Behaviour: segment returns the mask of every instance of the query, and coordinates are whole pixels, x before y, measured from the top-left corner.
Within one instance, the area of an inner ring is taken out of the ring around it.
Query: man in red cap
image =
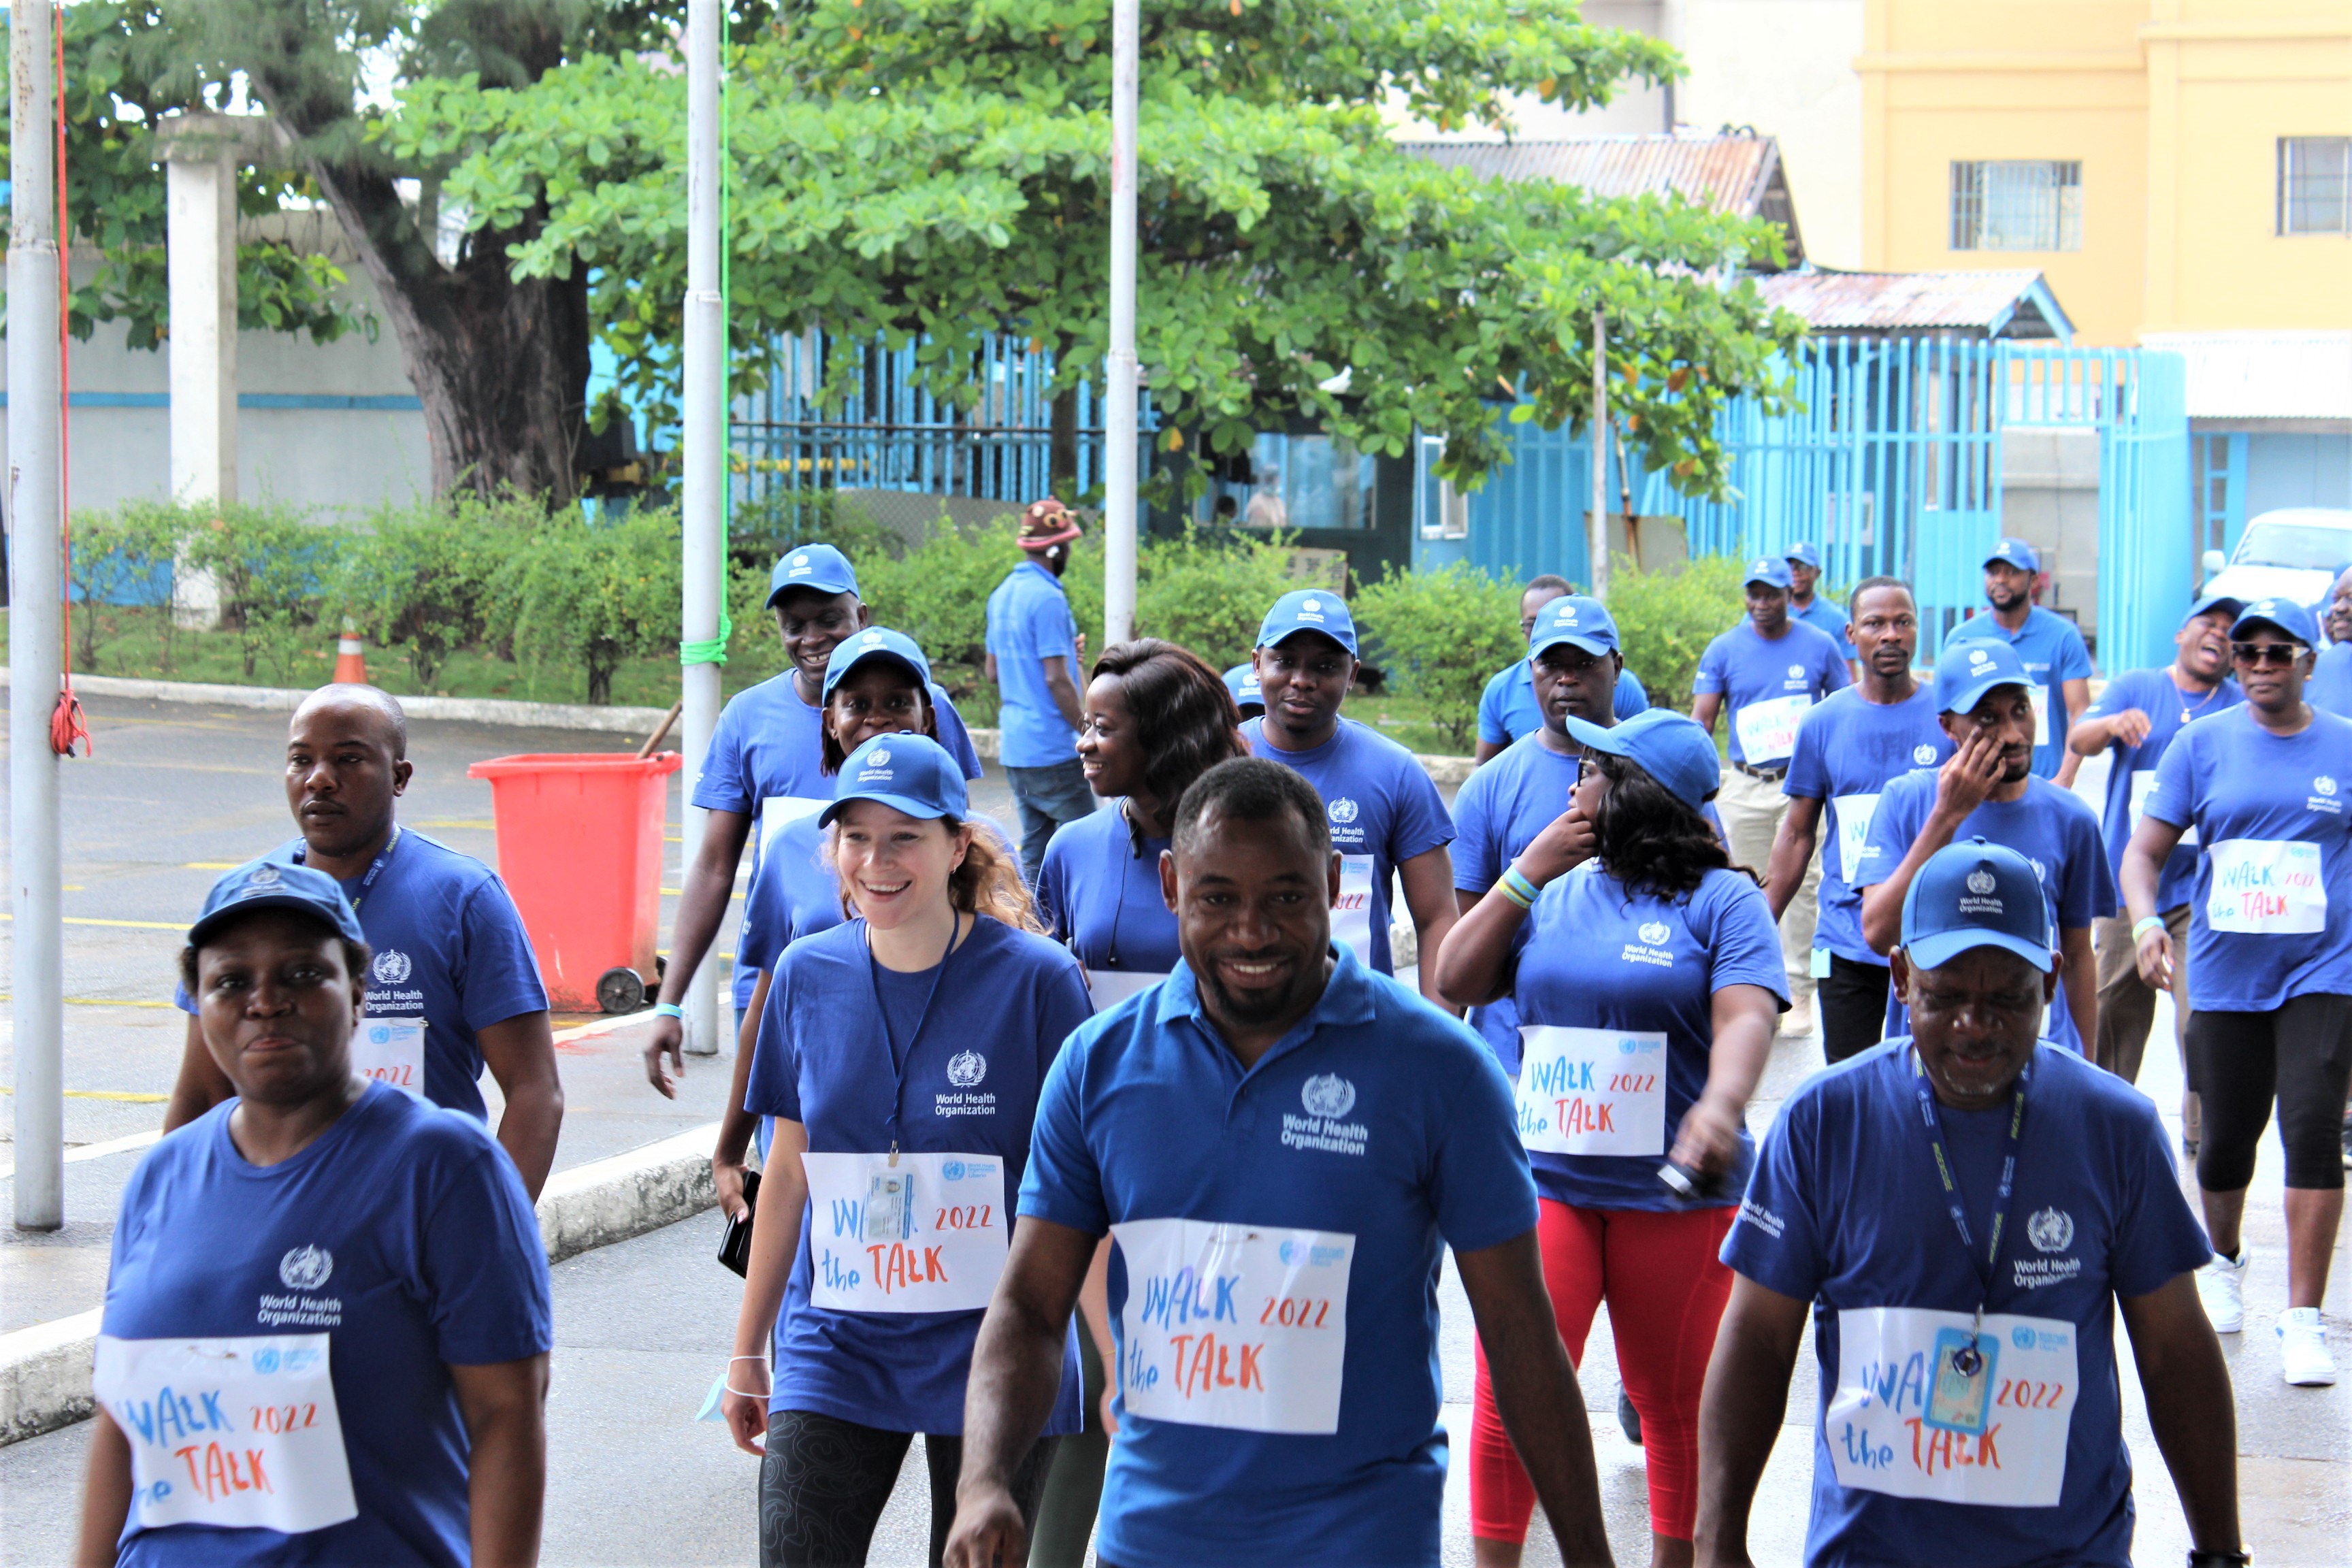
[[[992,591],[987,605],[986,674],[1001,689],[1000,753],[1019,816],[1024,879],[1034,887],[1047,844],[1059,826],[1091,814],[1097,805],[1085,779],[1075,744],[1083,721],[1076,672],[1081,642],[1061,579],[1082,528],[1078,517],[1056,499],[1033,501],[1023,513],[1017,543],[1028,557]]]

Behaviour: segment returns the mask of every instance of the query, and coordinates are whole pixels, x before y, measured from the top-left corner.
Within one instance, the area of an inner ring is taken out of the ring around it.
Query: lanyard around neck
[[[878,963],[872,953],[870,925],[867,931],[866,952],[869,979],[878,1026],[883,1035],[894,1080],[890,1120],[891,1132],[891,1154],[894,1164],[899,1149],[904,1090],[908,1066],[947,969],[959,947],[962,914],[957,911],[948,944],[936,968],[920,1013],[902,1051],[891,1035],[889,1015],[879,990]]]
[[[404,829],[396,824],[383,850],[378,853],[360,880],[358,891],[346,895],[354,913],[358,913],[365,897],[388,864],[402,837]],[[306,864],[307,846],[294,851],[293,863],[299,865]]]
[[[2000,1249],[2014,1193],[2015,1176],[2031,1067],[2021,1069],[2015,1087],[2004,1142],[1989,1243],[1980,1256],[1976,1246],[1931,1086],[1916,1047],[1910,1054],[1914,1089],[1922,1125],[1937,1168],[1948,1213],[1959,1236],[1962,1247],[1980,1281],[1981,1292],[1977,1312],[1979,1320],[1994,1288]]]

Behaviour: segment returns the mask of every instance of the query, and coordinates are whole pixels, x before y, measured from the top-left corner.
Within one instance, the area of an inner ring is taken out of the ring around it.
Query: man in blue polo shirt
[[[1875,1044],[1882,1037],[1890,987],[1886,962],[1864,941],[1860,920],[1861,895],[1853,884],[1874,812],[1887,783],[1908,773],[1940,766],[1954,748],[1938,723],[1934,694],[1919,686],[1911,670],[1919,636],[1916,605],[1909,586],[1895,577],[1873,577],[1857,585],[1851,597],[1853,633],[1864,673],[1861,684],[1832,694],[1805,715],[1783,787],[1790,803],[1773,846],[1766,889],[1776,918],[1783,913],[1817,854],[1821,867],[1819,915],[1811,957],[1817,982],[1825,1057],[1833,1065]]]
[[[1781,791],[1800,724],[1816,702],[1850,684],[1850,671],[1837,643],[1817,628],[1790,617],[1792,579],[1785,561],[1760,557],[1751,562],[1746,582],[1747,618],[1712,641],[1701,658],[1691,716],[1711,731],[1728,705],[1730,765],[1714,804],[1733,860],[1758,869],[1767,868],[1790,798]],[[1780,916],[1780,935],[1792,1005],[1781,1017],[1781,1032],[1797,1037],[1812,1033],[1812,961],[1820,860],[1816,854]]]
[[[1893,980],[1908,999],[1915,1031],[1812,1079],[1784,1105],[1720,1255],[1737,1275],[1702,1395],[1697,1562],[1742,1564],[1756,1489],[1785,1416],[1792,1369],[1810,1321],[1820,1367],[1807,1568],[1931,1563],[1944,1568],[2128,1567],[2133,1562],[2133,1469],[2123,1435],[2113,1320],[2124,1319],[2154,1435],[2177,1488],[2192,1540],[2191,1568],[2245,1565],[2238,1525],[2234,1410],[2228,1371],[2192,1282],[2211,1250],[2177,1187],[2159,1117],[2144,1097],[2075,1057],[2036,1044],[2053,968],[2037,874],[2016,853],[1978,840],[1946,847],[1924,867],[1906,898]]]
[[[1848,609],[1815,591],[1823,570],[1820,549],[1811,542],[1801,542],[1788,548],[1784,557],[1791,576],[1790,613],[1792,618],[1815,626],[1838,644],[1841,654],[1853,668],[1858,659],[1857,646],[1847,637]]]
[[[2003,538],[1984,563],[1984,586],[1990,611],[1961,623],[1948,635],[1947,642],[1971,638],[1996,639],[2011,644],[2028,675],[2036,719],[2033,773],[2070,785],[2080,760],[2064,743],[2072,723],[2089,705],[2088,685],[2093,668],[2083,637],[2073,622],[2032,602],[2040,576],[2038,553],[2023,540]]]
[[[1077,676],[1081,641],[1061,579],[1081,530],[1077,517],[1049,497],[1029,504],[1019,526],[1018,545],[1029,556],[990,594],[986,612],[986,675],[1000,690],[1000,753],[1018,813],[1024,879],[1034,888],[1048,842],[1062,825],[1085,819],[1097,805],[1087,784],[1075,743],[1084,723]]]
[[[1488,680],[1481,695],[1475,762],[1481,766],[1501,753],[1507,747],[1545,727],[1544,704],[1536,692],[1533,645],[1538,621],[1546,607],[1577,590],[1559,575],[1541,574],[1530,580],[1521,596],[1520,633],[1530,642],[1529,656],[1499,670]],[[1622,657],[1617,663],[1612,702],[1614,718],[1621,721],[1648,709],[1646,690],[1632,670],[1623,668]]]
[[[1503,1418],[1570,1563],[1608,1560],[1584,1409],[1542,1285],[1534,1193],[1505,1079],[1475,1036],[1335,943],[1328,910],[1341,876],[1320,800],[1297,774],[1247,757],[1219,764],[1185,793],[1161,876],[1184,957],[1169,979],[1081,1025],[1047,1075],[1008,1262],[974,1349],[949,1564],[974,1568],[1023,1560],[1023,1529],[1008,1482],[1056,1398],[1068,1319],[1101,1235],[1114,1237],[1108,1289],[1119,1364],[1118,1430],[1103,1490],[1097,1554],[1118,1568],[1436,1563],[1445,1465],[1434,1288],[1442,1245],[1450,1246],[1490,1358]]]

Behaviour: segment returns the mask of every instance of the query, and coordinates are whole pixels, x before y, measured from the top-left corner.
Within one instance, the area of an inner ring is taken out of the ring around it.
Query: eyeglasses
[[[2299,646],[2289,643],[2274,643],[2260,644],[2238,642],[2232,644],[2231,652],[2234,664],[2250,668],[2267,667],[2281,668],[2292,666],[2304,651]]]
[[[1598,759],[1591,753],[1586,752],[1580,755],[1577,783],[1580,784],[1600,772],[1600,764]]]

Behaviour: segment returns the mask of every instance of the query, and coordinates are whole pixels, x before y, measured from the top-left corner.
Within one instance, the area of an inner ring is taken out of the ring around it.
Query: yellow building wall
[[[1864,265],[1895,271],[2038,268],[2089,344],[2131,345],[2147,331],[2352,328],[2352,238],[2277,235],[2277,140],[2284,135],[2352,135],[2352,0],[1869,0],[1864,51]],[[2074,159],[2083,164],[2082,248],[2072,252],[1958,251],[1950,248],[1950,165],[1955,160]]]

